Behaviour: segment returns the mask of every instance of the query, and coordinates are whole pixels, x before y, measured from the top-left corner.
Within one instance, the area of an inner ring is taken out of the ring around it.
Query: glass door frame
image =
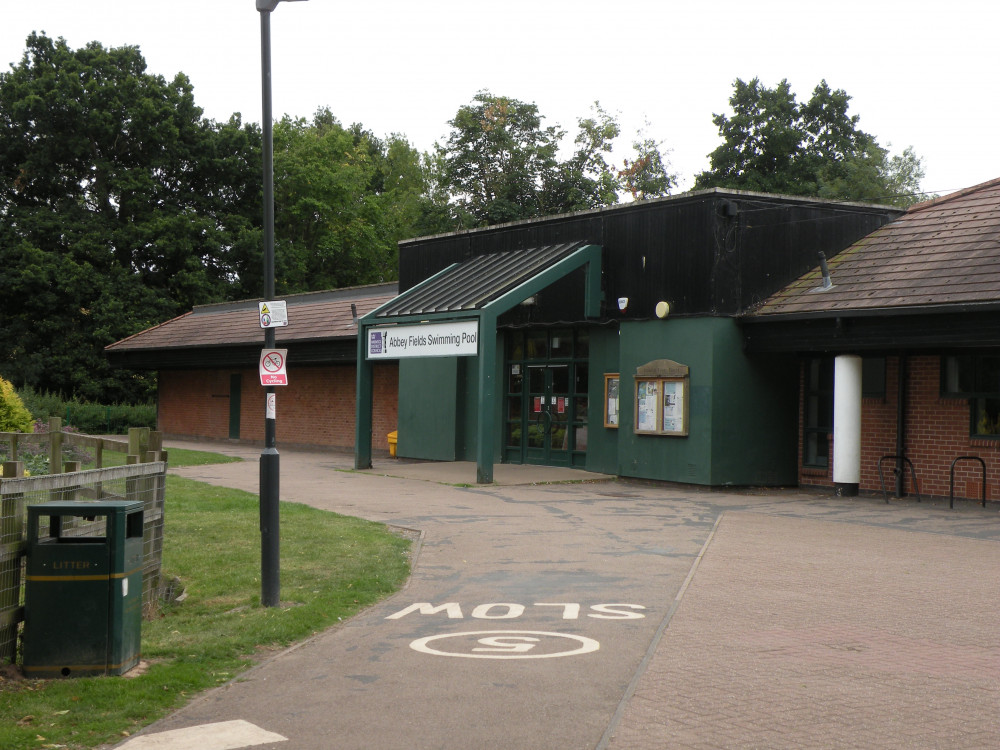
[[[504,376],[503,462],[585,467],[589,416],[589,337],[587,329],[539,328],[508,331],[506,336]]]

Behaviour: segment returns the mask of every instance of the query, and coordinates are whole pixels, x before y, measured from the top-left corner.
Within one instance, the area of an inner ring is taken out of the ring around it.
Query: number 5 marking
[[[488,647],[477,647],[472,649],[473,652],[525,653],[531,650],[540,639],[531,637],[506,637],[491,637],[479,639],[478,642]]]

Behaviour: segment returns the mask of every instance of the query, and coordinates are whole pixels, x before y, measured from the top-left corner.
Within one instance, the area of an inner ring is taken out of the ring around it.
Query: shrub
[[[10,382],[0,377],[0,431],[7,432],[32,432],[32,415],[26,407]]]
[[[136,405],[120,404],[105,405],[64,399],[56,394],[37,392],[30,388],[26,388],[21,391],[21,397],[35,420],[46,422],[52,416],[63,418],[64,425],[73,427],[85,434],[126,434],[129,427],[156,427],[156,404],[140,404]]]

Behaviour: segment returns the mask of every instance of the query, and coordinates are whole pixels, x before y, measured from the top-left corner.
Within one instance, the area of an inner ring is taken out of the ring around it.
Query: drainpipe
[[[905,456],[905,427],[906,397],[908,378],[908,361],[905,353],[900,353],[899,357],[897,383],[896,455],[900,457]],[[896,482],[895,493],[896,497],[904,497],[905,471],[905,462],[899,457],[896,466]]]

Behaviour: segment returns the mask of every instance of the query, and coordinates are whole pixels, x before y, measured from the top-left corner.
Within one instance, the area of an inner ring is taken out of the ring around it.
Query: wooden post
[[[150,429],[146,427],[129,429],[128,438],[129,447],[128,452],[131,455],[142,456],[149,450],[150,440]]]
[[[18,624],[22,618],[20,603],[22,557],[24,546],[23,496],[19,493],[0,497],[0,663],[13,662],[16,655]],[[23,475],[23,463],[18,461],[3,462],[3,476],[9,479]]]
[[[74,485],[63,489],[63,501],[75,501],[79,499],[79,485]],[[63,473],[75,473],[81,471],[81,462],[77,461],[66,461],[63,466]]]
[[[49,449],[49,474],[59,474],[62,469],[62,446],[63,442],[62,425],[62,419],[58,417],[50,417],[48,425]]]

